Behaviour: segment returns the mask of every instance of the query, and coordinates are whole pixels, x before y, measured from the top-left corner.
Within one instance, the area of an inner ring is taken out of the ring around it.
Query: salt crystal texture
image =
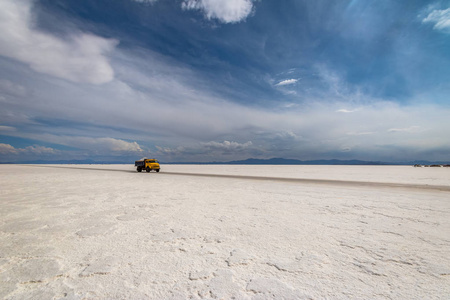
[[[230,166],[208,165],[163,165],[160,173],[139,173],[131,165],[0,165],[0,298],[11,299],[319,299],[449,299],[450,289],[450,168],[415,168],[408,166]]]

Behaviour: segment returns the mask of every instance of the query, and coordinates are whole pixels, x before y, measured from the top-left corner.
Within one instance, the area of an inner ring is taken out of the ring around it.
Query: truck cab
[[[149,172],[153,170],[157,172],[161,171],[160,170],[160,167],[159,162],[155,159],[145,159],[141,160],[135,161],[135,166],[137,167],[137,171],[139,172],[143,172],[141,171],[144,170],[147,172]]]

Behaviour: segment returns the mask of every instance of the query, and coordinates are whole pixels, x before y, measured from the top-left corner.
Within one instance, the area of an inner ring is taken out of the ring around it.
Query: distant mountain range
[[[303,160],[279,158],[264,159],[260,159],[248,158],[250,159],[225,162],[161,162],[161,164],[190,164],[213,165],[411,165],[420,164],[424,165],[441,164],[449,164],[449,162],[423,161],[397,162],[366,161],[360,160],[340,160],[336,159],[326,160]],[[88,159],[89,160],[64,160],[50,161],[40,160],[21,162],[17,162],[1,163],[4,164],[134,164],[134,161],[96,161]]]
[[[211,164],[234,165],[411,165],[420,164],[424,165],[439,164],[448,164],[448,162],[422,161],[398,162],[367,161],[359,160],[340,160],[336,159],[324,160],[306,160],[288,159],[282,158],[260,159],[248,158],[250,159],[225,162],[196,162],[198,163],[191,162],[185,163],[187,162],[169,163],[170,164]]]
[[[266,159],[255,159],[251,158],[246,160],[232,161],[225,164],[231,164],[242,165],[240,164],[249,165],[386,165],[390,163],[368,161],[354,160],[339,160],[335,159],[329,160],[309,160],[305,161],[293,159],[276,158]]]

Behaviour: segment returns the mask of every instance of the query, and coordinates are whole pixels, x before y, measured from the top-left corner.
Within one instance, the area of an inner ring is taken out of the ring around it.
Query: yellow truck
[[[143,159],[141,160],[135,161],[135,166],[137,167],[137,171],[140,172],[142,172],[142,170],[146,170],[146,172],[150,172],[152,170],[156,170],[154,171],[158,172],[160,171],[160,167],[159,162],[155,159]]]

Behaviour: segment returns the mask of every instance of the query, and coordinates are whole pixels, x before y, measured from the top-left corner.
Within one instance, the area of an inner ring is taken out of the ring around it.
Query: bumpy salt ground
[[[11,299],[318,299],[450,299],[450,168],[306,166],[189,166],[163,165],[160,173],[136,173],[132,165],[40,166],[0,165],[0,298]],[[258,180],[244,176],[322,179],[327,181],[308,181]],[[198,176],[198,174],[239,175],[244,177]],[[364,185],[364,181],[389,184]],[[175,173],[198,173],[194,176]],[[333,180],[346,180],[346,185]]]

